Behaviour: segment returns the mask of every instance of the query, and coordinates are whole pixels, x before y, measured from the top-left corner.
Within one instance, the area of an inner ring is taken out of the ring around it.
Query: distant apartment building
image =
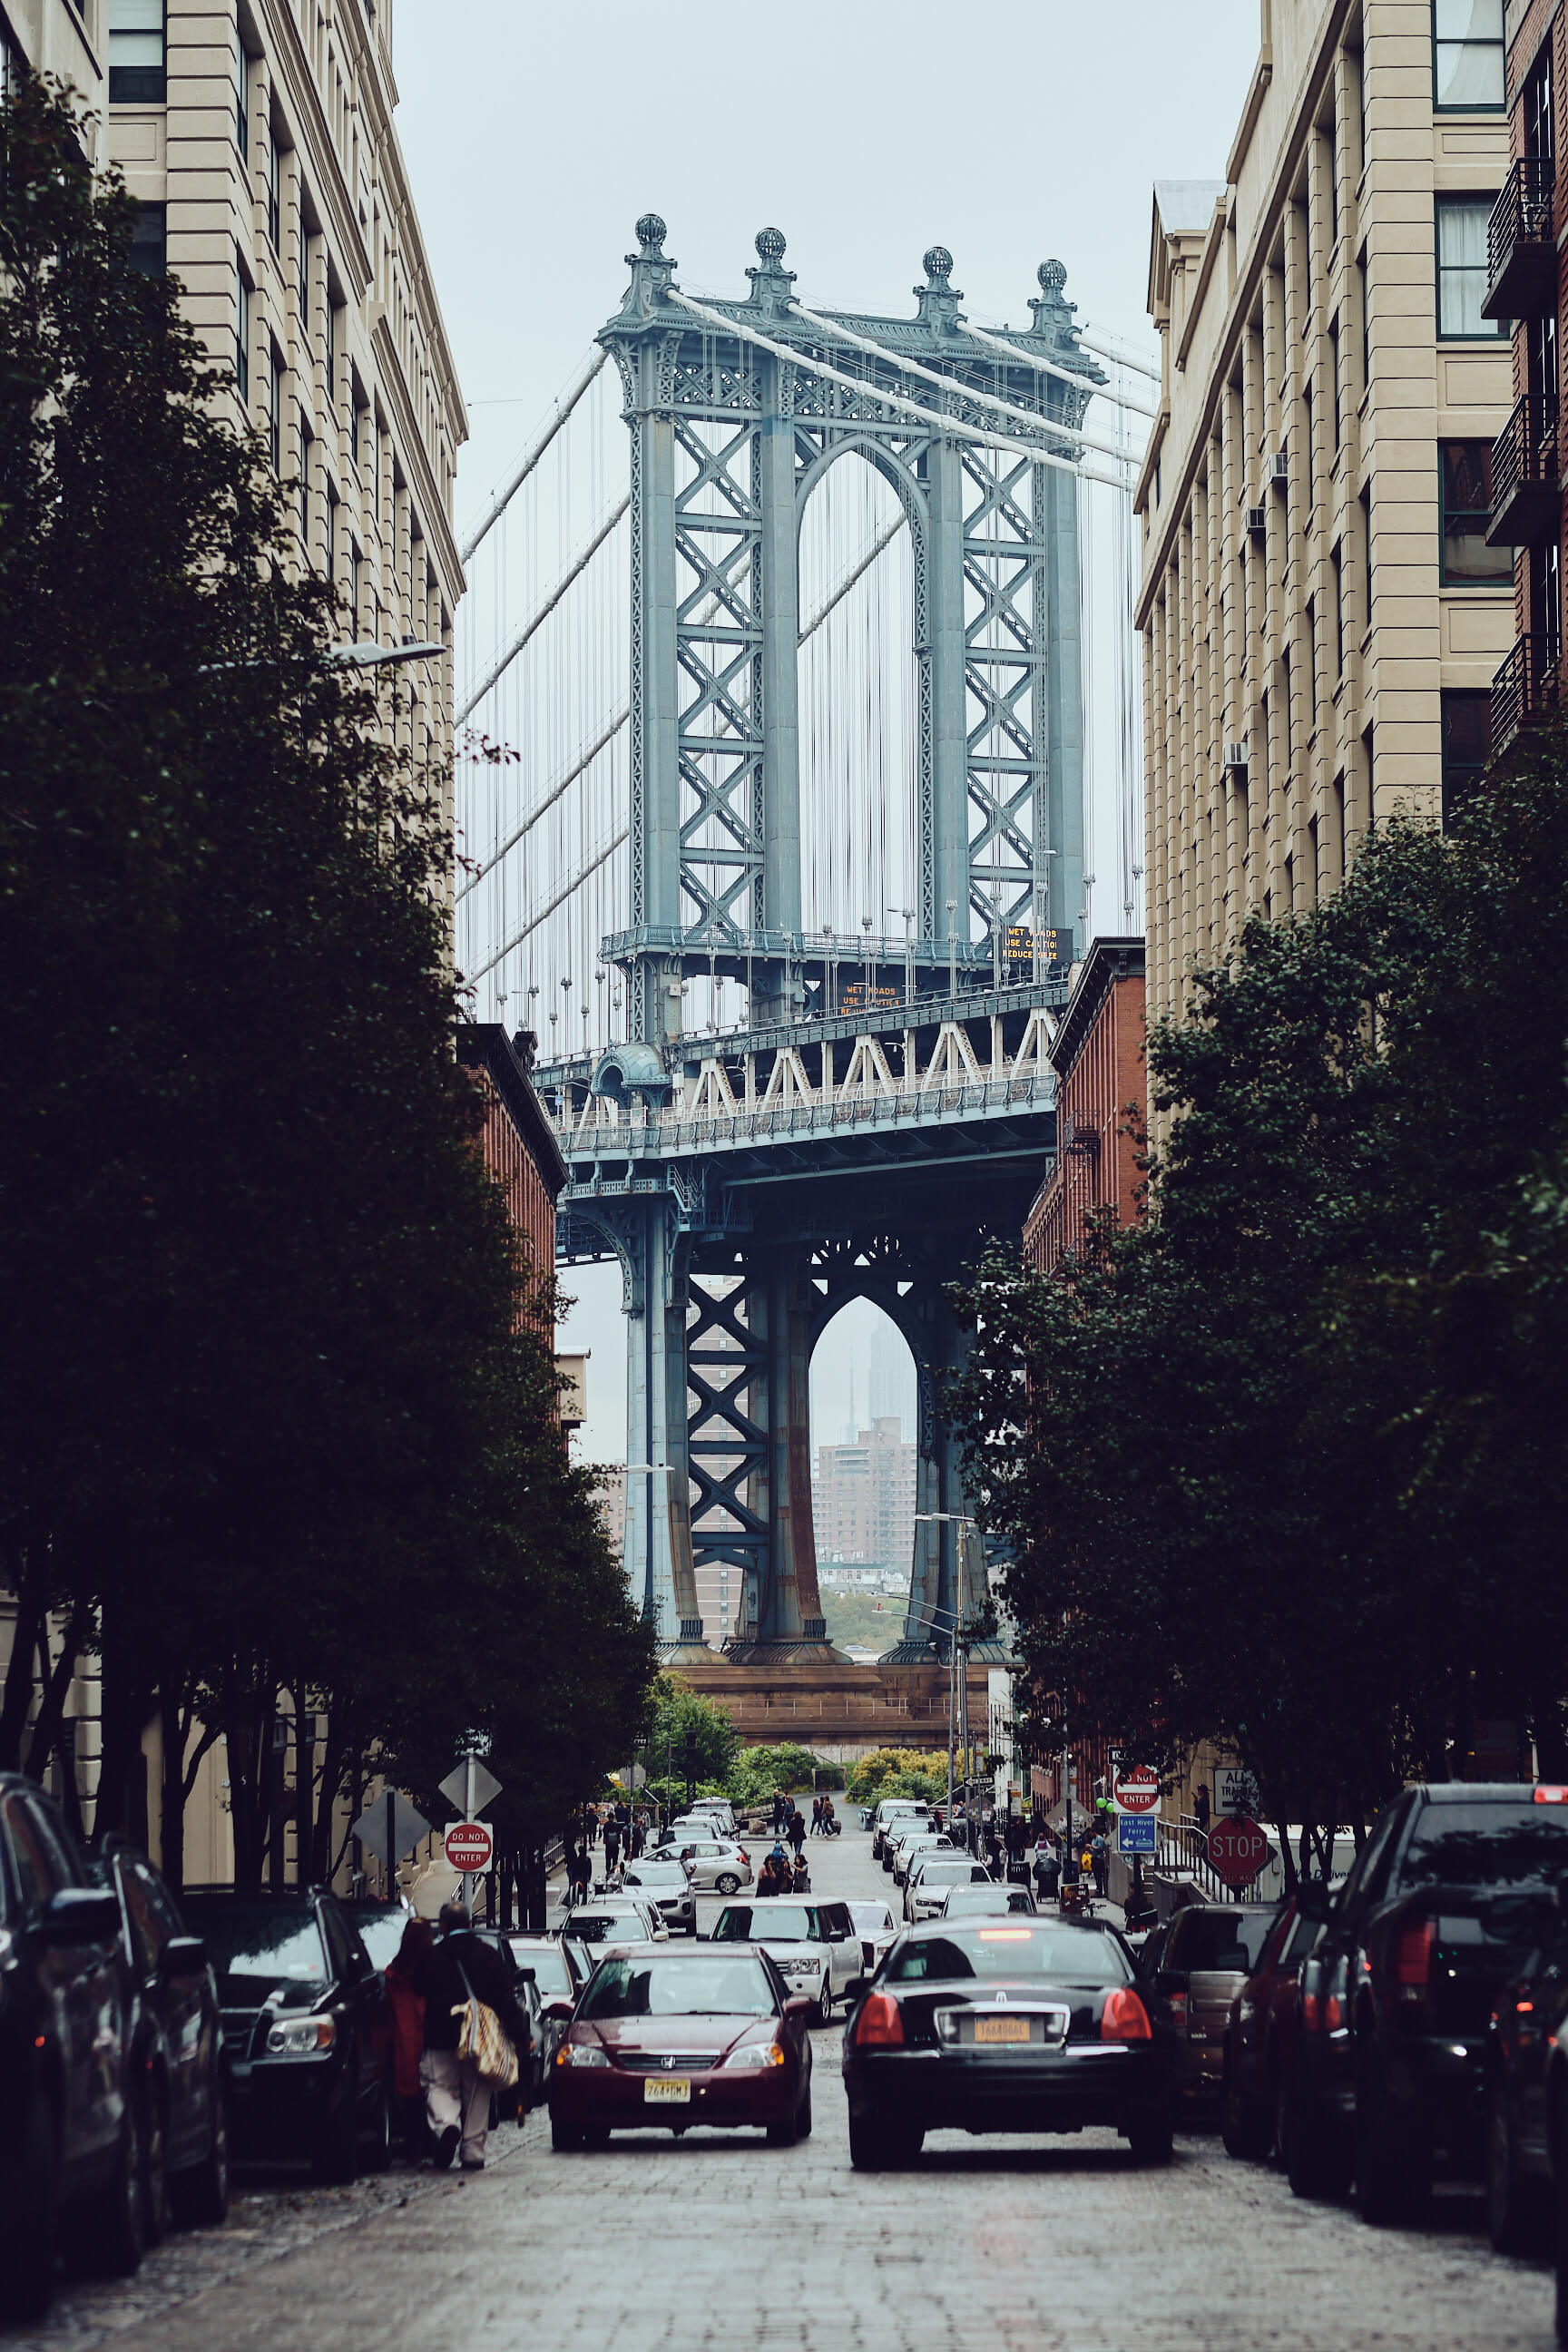
[[[500,1024],[460,1024],[457,1039],[458,1059],[475,1075],[484,1098],[481,1147],[487,1166],[503,1188],[511,1222],[530,1269],[541,1286],[539,1323],[547,1335],[553,1332],[553,1317],[546,1308],[546,1286],[554,1280],[555,1203],[568,1173],[552,1128],[534,1091],[531,1076],[534,1041],[530,1032],[510,1036]]]
[[[1145,551],[1138,612],[1146,654],[1148,1011],[1152,1021],[1180,1010],[1194,965],[1220,961],[1246,917],[1306,909],[1337,888],[1370,823],[1398,809],[1436,816],[1487,758],[1493,676],[1515,638],[1512,557],[1489,541],[1494,441],[1507,423],[1514,388],[1505,331],[1488,312],[1488,225],[1510,164],[1500,0],[1261,0],[1262,48],[1222,181],[1160,182],[1154,193],[1149,304],[1163,347],[1162,400],[1135,496]]]
[[[913,1549],[917,1446],[904,1441],[898,1415],[876,1417],[869,1430],[861,1430],[855,1444],[819,1446],[813,1486],[813,1510],[819,1571],[831,1576],[834,1562],[863,1565],[909,1576]]]

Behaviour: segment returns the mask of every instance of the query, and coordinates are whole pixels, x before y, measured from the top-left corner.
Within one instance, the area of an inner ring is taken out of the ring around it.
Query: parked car
[[[1321,1934],[1321,1925],[1302,1913],[1297,1896],[1291,1896],[1271,1927],[1256,1966],[1230,2005],[1223,2044],[1221,2079],[1221,2128],[1226,2151],[1238,2158],[1262,2160],[1282,2146],[1284,2095],[1289,2072],[1300,1967]]]
[[[945,1833],[926,1826],[895,1829],[890,1844],[884,1844],[884,1866],[890,1870],[895,1884],[901,1886],[906,1881],[910,1860],[915,1853],[928,1848],[933,1851],[951,1852],[961,1851]]]
[[[351,2180],[362,2166],[383,2170],[390,2158],[390,2015],[384,1985],[347,1910],[330,1892],[317,1887],[276,1895],[200,1890],[183,1897],[186,1923],[204,1939],[216,1973],[222,2013],[228,2111],[236,2154],[254,2158],[308,2158],[320,2178]]]
[[[671,1850],[679,1859],[690,1863],[693,1885],[697,1889],[731,1895],[752,1883],[753,1873],[748,1853],[738,1843],[708,1836],[677,1840]]]
[[[563,2006],[569,2011],[590,1971],[584,1951],[574,1952],[558,1937],[508,1933],[505,1938],[519,1976],[532,1979],[539,1997],[540,2012],[535,2023],[539,2071],[547,2086],[550,2070],[564,2033],[559,2012]]]
[[[52,2295],[58,2248],[63,2234],[92,2268],[118,2275],[135,2271],[145,2242],[143,2105],[131,2067],[132,1989],[122,1949],[120,1903],[112,1889],[93,1884],[57,1806],[32,1782],[18,1774],[0,1774],[0,2309],[10,2321],[41,2316]]]
[[[708,1822],[717,1833],[727,1840],[735,1841],[738,1824],[730,1800],[719,1797],[697,1799],[689,1810],[687,1819],[695,1818]]]
[[[1486,2177],[1489,2227],[1494,2246],[1500,2252],[1545,2252],[1552,2228],[1554,2159],[1558,2155],[1568,2182],[1568,1881],[1559,1881],[1553,1908],[1539,1912],[1541,1942],[1527,1965],[1502,1988],[1493,2007],[1487,2088]]]
[[[603,2147],[615,2129],[668,2126],[679,2137],[694,2125],[762,2127],[772,2146],[790,2146],[812,2130],[809,2005],[788,1992],[778,1970],[756,1944],[689,1949],[660,1946],[647,1960],[616,1954],[600,1962],[572,2011],[560,2011],[565,2036],[549,2076],[552,2146],[558,2150]]]
[[[878,1803],[871,1817],[873,1858],[888,1866],[887,1847],[889,1833],[896,1823],[900,1828],[920,1824],[935,1828],[935,1823],[930,1809],[923,1801],[910,1799],[884,1799]]]
[[[172,2220],[189,2224],[219,2224],[228,2208],[228,2138],[222,2078],[222,2030],[216,1985],[202,1939],[188,1934],[163,1881],[142,1853],[113,1841],[88,1867],[94,1881],[114,1892],[120,1909],[121,1940],[131,1996],[128,2025],[132,2074],[143,2100],[141,2139],[144,2228],[148,2244],[159,2242]]]
[[[605,1951],[643,1945],[663,1946],[668,1940],[668,1932],[660,1919],[656,1927],[650,1925],[648,1916],[635,1895],[595,1898],[572,1909],[562,1927],[563,1941],[580,1964],[582,1973],[586,1976]]]
[[[755,1942],[776,1964],[790,1991],[814,2001],[817,2023],[829,2024],[836,2001],[852,2000],[863,1978],[861,1942],[844,1902],[800,1902],[778,1897],[763,1906],[729,1904],[721,1913],[711,1934],[714,1943]]]
[[[627,1865],[622,1880],[626,1888],[637,1890],[655,1903],[668,1928],[694,1936],[697,1931],[697,1911],[692,1866],[674,1857],[647,1856]]]
[[[915,1852],[910,1858],[905,1878],[903,1906],[907,1922],[941,1916],[948,1890],[955,1886],[994,1883],[987,1866],[964,1853],[933,1848]]]
[[[1010,1915],[1037,1916],[1038,1908],[1035,1897],[1026,1886],[996,1883],[986,1878],[983,1881],[952,1885],[945,1893],[939,1916],[952,1919]]]
[[[342,1906],[358,1932],[374,1968],[383,1974],[398,1952],[408,1924],[416,1916],[410,1906],[401,1903],[388,1903],[364,1898],[345,1899]]]
[[[1178,1910],[1142,1956],[1181,2042],[1178,2087],[1188,2100],[1205,2104],[1219,2098],[1226,2032],[1231,2004],[1258,1964],[1278,1910],[1274,1905],[1201,1903]]]
[[[1301,1967],[1285,2116],[1286,2160],[1293,2190],[1303,2195],[1342,2194],[1353,2172],[1362,2215],[1377,2224],[1417,2217],[1435,2178],[1479,2178],[1483,2168],[1491,2014],[1500,1994],[1539,1942],[1552,1888],[1568,1870],[1568,1788],[1512,1783],[1443,1783],[1408,1788],[1389,1806],[1335,1898],[1316,1885],[1301,1890],[1300,1907],[1323,1921],[1324,1935]]]
[[[907,1929],[890,1951],[875,1984],[862,1992],[847,2025],[842,2048],[852,2164],[862,2169],[912,2163],[931,2128],[1073,2133],[1087,2126],[1110,2126],[1127,2137],[1135,2160],[1163,2162],[1171,2153],[1174,2126],[1177,2040],[1120,1933],[1107,1925],[1025,1917],[931,1922]]]
[[[876,1899],[850,1899],[847,1905],[852,1928],[861,1940],[862,1981],[868,1979],[879,1966],[900,1931],[889,1906]]]

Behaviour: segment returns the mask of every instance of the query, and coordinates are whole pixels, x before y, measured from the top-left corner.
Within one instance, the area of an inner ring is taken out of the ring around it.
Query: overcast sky
[[[395,0],[398,121],[431,266],[469,410],[470,441],[459,462],[458,525],[476,517],[622,294],[637,215],[658,211],[685,289],[742,297],[757,230],[781,228],[805,302],[907,313],[927,246],[944,243],[974,319],[1025,323],[1039,262],[1059,256],[1081,319],[1152,351],[1145,304],[1152,180],[1220,176],[1257,56],[1259,0],[996,0],[982,12],[935,0],[847,0],[795,12],[587,0],[546,10],[517,0]],[[583,1303],[567,1339],[593,1349],[587,1450],[593,1458],[624,1457],[624,1342],[616,1276],[570,1275]],[[813,1400],[828,1438],[868,1409],[872,1324],[860,1317],[853,1341],[818,1368]]]

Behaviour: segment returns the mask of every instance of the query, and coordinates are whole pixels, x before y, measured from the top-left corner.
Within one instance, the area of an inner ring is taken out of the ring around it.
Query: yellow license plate
[[[689,2104],[690,2099],[691,2086],[689,2080],[679,2077],[655,2077],[645,2080],[644,2090],[645,2104]]]
[[[1019,2017],[977,2018],[974,2026],[974,2038],[977,2043],[1000,2044],[1026,2043],[1031,2036],[1028,2020]]]

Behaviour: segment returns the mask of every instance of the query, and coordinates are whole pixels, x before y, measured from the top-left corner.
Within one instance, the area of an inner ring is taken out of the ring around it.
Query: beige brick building
[[[16,67],[25,65],[38,73],[55,75],[73,85],[96,106],[102,101],[105,77],[103,32],[107,0],[0,0],[0,98]]]
[[[401,673],[415,699],[404,730],[416,752],[445,767],[450,749],[452,620],[464,584],[450,516],[457,453],[467,435],[465,412],[395,130],[391,0],[98,0],[105,23],[110,100],[107,147],[142,206],[147,266],[164,263],[184,284],[187,313],[216,359],[236,372],[238,406],[265,438],[280,478],[292,483],[300,553],[336,582],[351,641],[439,640],[447,656]]]
[[[1492,444],[1512,401],[1505,331],[1483,316],[1489,213],[1509,161],[1502,73],[1503,0],[1261,0],[1262,49],[1222,181],[1163,183],[1155,188],[1149,302],[1163,344],[1163,404],[1136,494],[1145,552],[1138,615],[1145,644],[1149,1012],[1154,1020],[1179,1008],[1194,964],[1218,959],[1247,915],[1306,908],[1337,887],[1370,821],[1402,807],[1435,814],[1485,757],[1490,679],[1513,638],[1511,558],[1486,544]]]

